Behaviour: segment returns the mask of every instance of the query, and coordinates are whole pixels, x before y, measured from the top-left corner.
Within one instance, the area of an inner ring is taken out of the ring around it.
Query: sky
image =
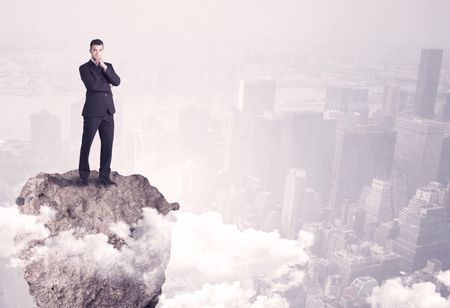
[[[423,48],[450,48],[450,0],[218,0],[96,1],[58,1],[54,0],[24,1],[0,0],[0,55],[43,51],[61,59],[70,58],[72,69],[64,74],[71,75],[83,91],[76,94],[82,98],[84,91],[76,69],[80,59],[88,59],[89,41],[100,37],[105,43],[107,57],[125,72],[127,68],[139,69],[147,58],[170,54],[174,63],[182,63],[187,58],[186,51],[191,45],[206,46],[212,41],[220,48],[288,48],[295,50],[318,48],[333,50],[337,48],[348,49],[360,48],[401,47],[419,50]],[[276,295],[276,289],[284,286],[274,284],[271,293],[251,302],[252,286],[240,283],[251,278],[262,268],[269,278],[284,277],[284,284],[300,281],[302,272],[287,273],[284,266],[290,262],[307,262],[307,257],[303,255],[304,241],[309,242],[307,233],[300,241],[281,240],[277,234],[251,230],[239,230],[234,226],[223,223],[216,212],[200,214],[178,213],[178,223],[174,228],[171,259],[167,271],[167,280],[160,305],[167,308],[188,307],[187,303],[199,307],[220,302],[226,307],[234,305],[253,308],[264,307],[285,307],[285,301]],[[415,304],[424,307],[450,307],[449,300],[440,297],[429,282],[408,287],[393,279],[375,291],[372,300],[396,307],[410,307]],[[34,233],[44,232],[40,221],[33,222],[10,209],[1,209],[10,213],[0,216],[0,229],[7,235],[0,239],[0,257],[8,257],[13,250],[11,239],[16,230],[26,225]],[[249,260],[253,262],[245,276],[237,279],[240,264]],[[262,251],[279,251],[263,260],[257,258]],[[211,276],[211,269],[220,267],[229,270]],[[46,98],[53,106],[61,105],[61,97],[53,100]],[[450,284],[449,271],[441,274],[442,280]],[[0,98],[0,108],[11,102]],[[203,260],[204,267],[199,268],[196,260]],[[186,247],[186,243],[195,243],[203,245]],[[195,272],[195,278],[181,274]],[[393,303],[393,294],[402,294]],[[242,247],[246,248],[242,254],[237,253]],[[125,77],[134,78],[130,71]],[[179,285],[191,287],[180,290]],[[123,87],[128,87],[125,79]],[[12,216],[16,219],[4,219]]]
[[[268,44],[287,44],[300,48],[313,45],[324,46],[352,46],[403,45],[439,47],[448,40],[448,29],[450,25],[450,2],[445,0],[377,0],[342,0],[338,1],[326,0],[245,0],[241,1],[209,0],[178,1],[170,0],[115,2],[101,0],[94,3],[87,1],[74,2],[46,0],[37,2],[25,1],[10,1],[0,0],[0,33],[2,44],[17,42],[26,46],[50,45],[63,50],[77,45],[94,37],[102,37],[108,44],[119,46],[128,51],[130,56],[138,61],[145,51],[154,48],[156,44],[173,40],[177,43],[213,38],[224,44],[248,44],[256,46]]]

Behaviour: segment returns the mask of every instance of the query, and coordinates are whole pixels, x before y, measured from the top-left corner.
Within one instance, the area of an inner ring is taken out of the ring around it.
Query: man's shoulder
[[[79,69],[85,68],[89,66],[90,63],[88,62],[91,60],[87,61],[87,62],[82,64],[82,65],[79,66]]]

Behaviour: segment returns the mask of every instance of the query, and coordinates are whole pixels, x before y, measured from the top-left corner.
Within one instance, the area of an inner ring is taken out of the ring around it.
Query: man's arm
[[[113,66],[109,63],[107,66],[106,70],[103,70],[104,73],[110,83],[114,86],[119,86],[120,82],[120,78],[116,73],[114,70]]]
[[[110,91],[110,87],[108,83],[106,82],[101,78],[95,78],[95,76],[90,72],[88,68],[80,66],[79,69],[81,78],[87,89],[93,91]]]

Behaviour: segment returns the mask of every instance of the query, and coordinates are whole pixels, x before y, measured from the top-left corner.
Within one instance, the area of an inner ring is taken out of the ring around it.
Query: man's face
[[[97,60],[101,58],[102,58],[103,54],[103,45],[92,45],[90,50],[91,56],[93,59]]]

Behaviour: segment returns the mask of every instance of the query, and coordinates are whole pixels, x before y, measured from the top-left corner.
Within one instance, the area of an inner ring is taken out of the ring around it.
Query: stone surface
[[[165,279],[165,270],[170,257],[171,226],[176,218],[169,211],[180,209],[178,203],[168,203],[164,197],[144,176],[138,175],[123,176],[115,172],[111,172],[111,178],[118,185],[104,186],[97,181],[98,172],[92,170],[88,186],[78,185],[78,170],[72,170],[62,174],[54,174],[40,173],[26,182],[16,201],[22,214],[39,215],[42,207],[51,207],[53,216],[45,225],[49,232],[48,238],[29,241],[19,255],[24,263],[24,277],[28,284],[30,293],[36,300],[38,307],[155,307]]]

